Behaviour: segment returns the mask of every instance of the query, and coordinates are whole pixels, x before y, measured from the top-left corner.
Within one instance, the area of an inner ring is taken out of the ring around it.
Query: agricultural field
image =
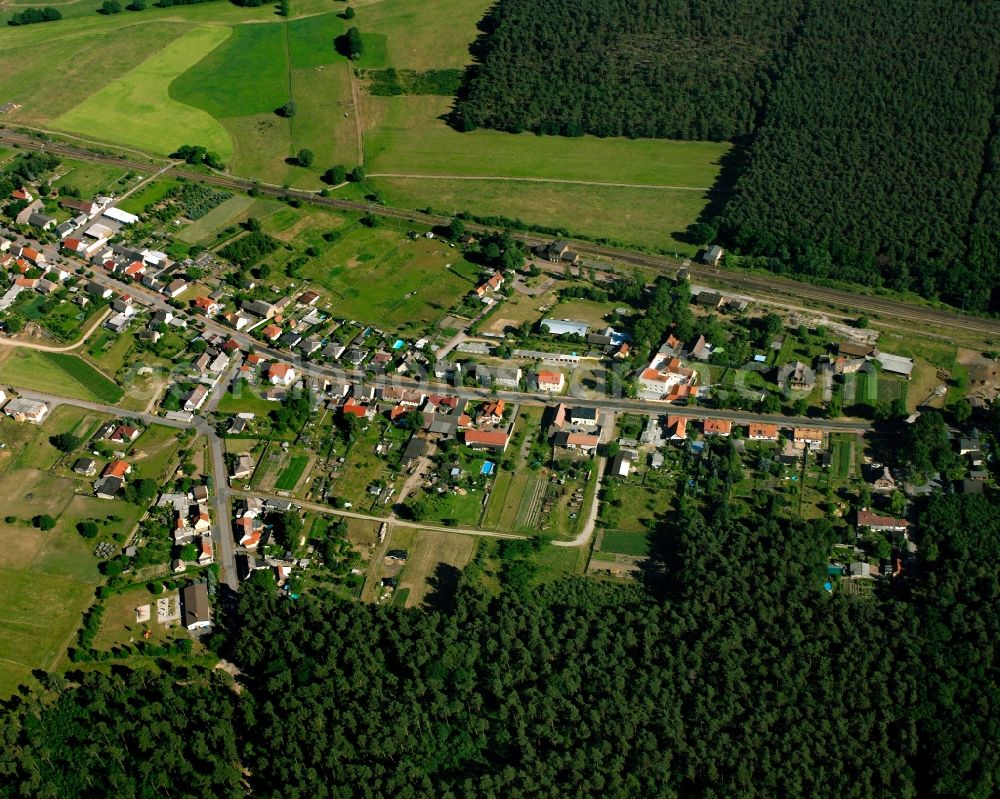
[[[225,162],[232,157],[233,147],[227,131],[210,114],[172,99],[169,90],[174,78],[196,64],[230,36],[228,28],[201,26],[192,29],[128,73],[118,78],[52,122],[55,128],[89,136],[103,128],[108,136],[122,143],[161,155],[169,155],[184,143],[197,143],[218,154]]]
[[[310,458],[308,455],[293,455],[288,459],[287,464],[279,475],[275,483],[275,488],[280,491],[294,491],[300,480],[306,468],[309,464]]]
[[[702,142],[542,137],[483,131],[459,134],[439,118],[451,108],[452,97],[429,95],[383,97],[367,95],[367,81],[353,78],[350,69],[461,70],[473,60],[468,48],[478,35],[477,25],[490,4],[484,0],[448,0],[420,7],[383,0],[360,6],[355,23],[362,30],[365,52],[352,66],[332,45],[347,25],[327,4],[303,0],[293,4],[290,19],[276,18],[268,8],[239,8],[223,2],[147,10],[141,14],[91,15],[88,3],[69,4],[87,12],[37,31],[21,28],[2,32],[0,47],[0,93],[24,105],[9,120],[60,129],[165,156],[181,143],[197,143],[219,153],[233,172],[273,183],[321,189],[320,174],[332,165],[365,163],[371,178],[363,189],[380,191],[388,202],[401,206],[506,216],[575,232],[690,255],[691,247],[676,238],[700,213],[728,145]],[[298,166],[294,157],[304,148],[315,155],[311,168]],[[290,117],[275,112],[290,100],[296,109]],[[29,48],[37,69],[18,55]],[[191,242],[202,227],[182,237]],[[356,186],[338,190],[351,197]]]
[[[55,667],[71,642],[84,610],[91,602],[95,587],[103,581],[92,552],[96,540],[86,541],[76,532],[76,522],[86,519],[106,520],[110,514],[120,518],[110,529],[123,532],[131,528],[141,511],[135,506],[76,495],[77,481],[52,476],[46,472],[61,454],[48,444],[49,436],[69,430],[83,432],[98,415],[76,409],[60,408],[40,427],[14,423],[0,423],[0,440],[8,445],[0,459],[0,469],[7,468],[0,483],[0,505],[6,512],[0,519],[0,583],[5,587],[0,596],[0,640],[4,641],[3,656],[0,660],[0,696],[10,696],[21,682],[27,682],[32,669]],[[49,514],[56,522],[54,529],[44,532],[30,524],[33,516]]]
[[[67,397],[115,405],[123,398],[123,391],[82,359],[74,355],[51,353],[23,349],[13,350],[3,348],[0,352],[0,381],[14,385]]]

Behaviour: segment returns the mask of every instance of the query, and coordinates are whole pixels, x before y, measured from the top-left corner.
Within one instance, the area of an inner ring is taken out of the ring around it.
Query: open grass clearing
[[[603,552],[638,556],[648,555],[650,546],[649,534],[644,532],[630,532],[618,530],[612,530],[604,532],[599,551]]]
[[[29,570],[0,568],[0,583],[3,587],[0,597],[0,638],[3,642],[3,654],[0,660],[0,697],[5,698],[13,694],[19,684],[23,683],[31,669],[52,669],[62,656],[78,625],[83,611],[89,603],[99,576],[94,568],[95,578],[91,584],[83,583],[61,575],[48,574],[36,568]]]
[[[266,416],[273,410],[279,407],[279,403],[269,401],[261,397],[255,388],[246,383],[240,383],[225,392],[220,400],[217,411],[222,414],[251,413],[260,416]],[[232,388],[236,389],[235,394]]]
[[[149,183],[126,199],[119,203],[119,207],[128,212],[138,214],[162,201],[168,192],[177,186],[181,185],[179,181],[165,178],[161,178]]]
[[[107,415],[68,405],[63,405],[54,409],[46,419],[41,427],[28,426],[35,432],[31,445],[20,451],[17,463],[18,468],[27,468],[43,470],[50,470],[64,454],[50,444],[49,437],[63,433],[71,433],[85,440],[95,428],[98,422],[110,419]]]
[[[103,330],[87,341],[86,353],[89,359],[106,374],[115,375],[129,363],[135,340],[134,334],[127,331],[117,335],[108,331]]]
[[[575,138],[538,136],[528,133],[517,135],[485,130],[459,134],[439,118],[450,110],[451,98],[424,95],[395,97],[366,97],[366,149],[372,173],[397,173],[437,175],[526,177],[649,185],[677,186],[694,189],[711,187],[719,170],[719,160],[731,147],[725,143],[640,139],[601,139],[589,136]]]
[[[125,168],[112,164],[90,162],[71,159],[62,159],[59,171],[62,175],[51,184],[61,190],[66,187],[73,187],[79,190],[82,197],[90,197],[100,194],[105,194],[111,191],[121,191],[119,182],[128,172]]]
[[[176,429],[160,425],[151,425],[134,443],[128,456],[136,472],[135,478],[148,478],[161,482],[167,477],[165,471],[173,459],[179,446]]]
[[[123,391],[78,356],[59,353],[49,353],[31,350],[0,350],[0,381],[21,387],[78,399],[115,404],[121,400]]]
[[[441,590],[446,593],[454,591],[461,571],[473,557],[476,546],[476,537],[467,535],[421,530],[414,536],[407,560],[400,575],[399,591],[409,589],[406,607],[420,607],[431,592]],[[390,548],[396,547],[397,535],[395,530],[390,540]]]
[[[378,177],[370,180],[382,193],[388,205],[416,209],[429,207],[443,213],[467,212],[479,216],[500,215],[529,224],[563,229],[574,235],[609,239],[685,255],[693,255],[697,248],[676,238],[697,218],[707,201],[703,193],[689,191],[482,180],[451,180]]]
[[[148,630],[150,634],[149,643],[154,645],[161,644],[190,635],[177,620],[164,625],[156,622],[156,599],[171,596],[165,593],[154,597],[145,590],[136,590],[114,594],[102,603],[105,611],[99,632],[94,641],[94,648],[100,651],[107,651],[116,646],[127,645],[132,641],[143,640],[144,631]],[[143,605],[151,605],[151,620],[143,625],[136,622],[136,608]]]
[[[469,46],[478,35],[477,24],[492,4],[489,0],[440,0],[434,3],[417,4],[383,1],[363,7],[359,20],[363,20],[364,28],[380,32],[386,37],[387,63],[397,69],[427,70],[462,67],[471,62]]]
[[[400,232],[389,228],[368,229],[358,225],[344,235],[318,257],[303,267],[302,276],[327,289],[331,295],[331,309],[336,315],[406,331],[439,321],[456,302],[472,288],[472,282],[452,271],[448,265],[462,259],[461,253],[438,242],[422,238],[411,241]]]
[[[86,518],[106,522],[111,515],[120,520],[103,526],[102,540],[114,532],[128,532],[142,511],[131,505],[74,494],[79,482],[52,476],[37,468],[23,468],[18,464],[0,482],[0,505],[20,520],[10,525],[0,516],[0,639],[3,643],[0,659],[0,696],[7,696],[34,668],[52,669],[60,660],[101,578],[92,551],[95,542],[83,539],[76,531],[76,523]],[[41,429],[31,428],[42,439],[69,426],[87,425],[86,417],[54,414]],[[43,533],[24,520],[45,513],[56,519],[56,528]],[[0,433],[6,442],[6,428],[0,427]]]
[[[197,143],[218,154],[226,161],[233,153],[231,138],[225,128],[207,112],[172,99],[169,92],[170,85],[176,77],[197,63],[230,36],[230,29],[216,26],[200,26],[192,29],[140,65],[88,97],[81,103],[52,122],[54,126],[63,130],[92,136],[99,131],[101,138],[164,155],[169,154],[185,143]]]

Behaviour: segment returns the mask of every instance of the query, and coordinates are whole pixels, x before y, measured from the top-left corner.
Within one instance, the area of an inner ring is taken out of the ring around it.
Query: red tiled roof
[[[506,446],[508,439],[507,433],[500,431],[491,431],[469,430],[465,432],[465,444],[473,444],[497,446]]]
[[[730,434],[732,427],[732,422],[728,420],[705,419],[703,429],[705,434]]]
[[[128,463],[123,460],[115,460],[108,464],[102,474],[105,477],[110,476],[122,479],[125,477],[130,467]]]
[[[893,517],[885,516],[881,516],[868,510],[859,510],[857,516],[857,523],[859,526],[882,527],[908,527],[908,521],[904,519],[897,519]]]
[[[758,423],[749,423],[749,438],[765,438],[776,439],[778,436],[778,425],[774,424]]]

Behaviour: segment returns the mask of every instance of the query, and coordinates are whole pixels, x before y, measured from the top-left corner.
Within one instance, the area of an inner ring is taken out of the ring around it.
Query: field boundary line
[[[703,187],[657,184],[651,184],[552,178],[521,176],[424,174],[381,172],[369,172],[368,178],[389,178],[412,179],[477,181],[497,181],[562,184],[622,188],[703,192],[709,192],[711,187]]]

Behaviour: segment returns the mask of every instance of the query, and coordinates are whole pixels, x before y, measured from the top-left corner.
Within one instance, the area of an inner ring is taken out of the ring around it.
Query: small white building
[[[38,424],[44,420],[49,411],[48,407],[45,403],[24,398],[19,397],[11,400],[4,408],[4,413],[8,416],[16,421],[22,422],[26,421]]]

